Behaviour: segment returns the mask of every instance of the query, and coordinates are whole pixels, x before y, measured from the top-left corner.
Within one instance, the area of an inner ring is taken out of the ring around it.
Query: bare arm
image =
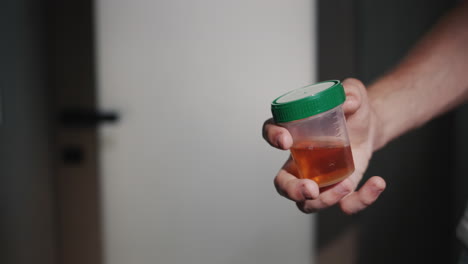
[[[468,97],[468,70],[468,3],[466,2],[448,14],[411,50],[406,58],[390,72],[374,83],[366,90],[363,84],[355,79],[348,79],[343,82],[347,97],[343,107],[346,115],[356,171],[346,179],[332,187],[319,189],[317,184],[309,179],[297,179],[293,161],[289,159],[275,177],[275,186],[280,194],[296,202],[299,209],[304,212],[311,213],[338,204],[345,213],[351,214],[361,211],[374,202],[385,188],[385,181],[377,176],[371,177],[359,190],[355,190],[362,178],[374,150],[379,149],[393,139],[466,101]],[[272,146],[282,149],[290,149],[293,140],[287,130],[274,124],[269,120],[264,123],[263,136]]]
[[[411,50],[406,58],[392,71],[371,85],[368,90],[370,103],[376,114],[379,128],[374,143],[374,149],[378,149],[396,137],[418,126],[468,100],[468,2],[465,2],[456,9],[449,13]]]

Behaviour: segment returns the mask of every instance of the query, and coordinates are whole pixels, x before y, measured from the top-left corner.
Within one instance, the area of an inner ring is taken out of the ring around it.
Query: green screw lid
[[[321,82],[293,90],[279,97],[272,102],[271,109],[275,122],[280,123],[288,122],[305,118],[327,111],[343,103],[346,97],[345,94],[344,89],[340,81],[334,80],[330,81]]]

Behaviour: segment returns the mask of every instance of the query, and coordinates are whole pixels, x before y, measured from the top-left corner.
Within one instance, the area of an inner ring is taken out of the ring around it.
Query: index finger
[[[291,136],[289,132],[286,128],[279,126],[275,124],[272,118],[270,118],[264,122],[262,130],[263,138],[272,146],[279,149],[285,150],[289,149],[292,145],[293,141]]]
[[[319,189],[317,184],[313,181],[309,179],[300,179],[295,176],[297,169],[294,163],[290,157],[283,167],[278,173],[274,180],[274,182],[277,192],[281,195],[287,198],[296,202],[301,202],[307,200],[316,199],[319,195]]]

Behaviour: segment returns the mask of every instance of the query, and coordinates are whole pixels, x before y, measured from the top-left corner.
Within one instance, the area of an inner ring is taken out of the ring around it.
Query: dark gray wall
[[[54,245],[52,193],[50,158],[48,107],[46,60],[44,11],[39,1],[27,0],[9,0],[1,2],[0,11],[0,86],[2,97],[3,122],[0,126],[0,263],[10,264],[35,263],[54,263]]]
[[[361,248],[359,263],[370,263],[383,259],[380,263],[453,263],[456,258],[458,245],[455,236],[455,210],[451,188],[454,180],[454,163],[455,149],[453,133],[454,125],[453,114],[448,114],[431,122],[425,126],[401,137],[376,154],[366,176],[383,175],[388,183],[388,188],[381,200],[373,209],[363,213],[360,220],[362,231],[361,243],[367,246]],[[452,5],[451,1],[373,1],[363,0],[358,2],[357,26],[361,33],[358,38],[357,53],[359,58],[358,75],[366,82],[370,82],[395,65],[411,47],[437,20]]]
[[[468,117],[465,110],[459,110],[434,120],[423,127],[407,134],[396,140],[374,155],[365,178],[378,174],[386,179],[388,187],[376,204],[354,217],[346,217],[335,208],[319,214],[319,246],[324,246],[338,236],[348,225],[357,225],[359,229],[359,256],[356,263],[454,263],[460,248],[455,236],[455,226],[463,210],[466,195],[463,186],[468,186],[462,174],[467,165],[463,160],[467,157],[465,149],[468,145],[463,135],[467,133],[466,121]],[[334,45],[339,52],[352,50],[353,55],[335,58],[332,48],[323,46],[325,53],[318,47],[322,57],[319,68],[323,70],[319,75],[321,79],[342,78],[351,76],[359,78],[367,84],[390,69],[405,55],[408,50],[435,22],[448,9],[452,6],[454,1],[425,1],[421,0],[373,1],[369,0],[335,1],[334,6],[346,6],[342,18],[333,20],[324,18],[328,25],[319,25],[322,30],[335,30],[335,42],[341,42],[343,46]],[[345,22],[354,34],[340,34]],[[334,72],[331,64],[341,65],[336,72],[339,76],[333,77]],[[338,64],[343,57],[347,63]],[[321,4],[331,6],[330,2]],[[348,36],[345,40],[340,36]]]

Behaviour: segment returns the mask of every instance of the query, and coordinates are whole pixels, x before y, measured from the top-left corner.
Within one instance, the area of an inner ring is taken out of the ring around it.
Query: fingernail
[[[302,193],[304,197],[305,198],[309,200],[315,199],[314,198],[307,188],[306,187],[304,184],[302,187]]]

